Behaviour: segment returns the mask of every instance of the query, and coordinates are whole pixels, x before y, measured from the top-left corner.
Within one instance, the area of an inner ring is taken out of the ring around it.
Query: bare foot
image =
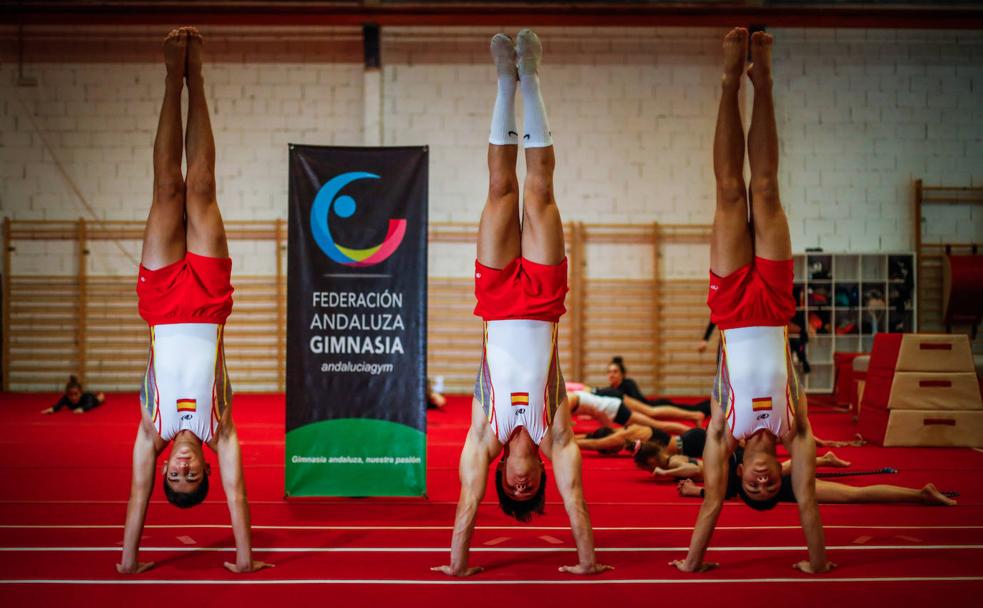
[[[183,80],[185,72],[187,48],[187,39],[179,28],[168,33],[163,42],[164,54],[164,59],[168,78],[179,81]]]
[[[724,68],[723,81],[725,85],[738,85],[745,70],[746,57],[747,53],[748,32],[746,28],[737,27],[731,30],[725,37],[723,41],[724,59]]]
[[[690,479],[683,479],[678,482],[677,487],[677,491],[680,496],[691,497],[699,497],[701,489]]]
[[[761,31],[757,31],[751,36],[750,49],[752,62],[748,69],[748,75],[756,90],[762,87],[772,87],[772,48],[773,38],[771,34]]]
[[[187,64],[187,73],[189,78],[200,74],[203,60],[203,38],[200,32],[194,27],[187,26],[180,28],[186,34],[188,41]]]
[[[851,463],[840,458],[831,451],[824,454],[821,458],[821,462],[822,466],[825,466],[837,468],[844,468],[849,467]]]
[[[933,484],[929,483],[921,489],[921,498],[924,503],[931,505],[954,506],[958,503],[954,500],[949,498],[942,494]]]

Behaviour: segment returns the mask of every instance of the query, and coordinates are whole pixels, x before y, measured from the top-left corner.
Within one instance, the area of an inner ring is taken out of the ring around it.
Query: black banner
[[[376,148],[290,145],[289,168],[289,215],[286,402],[286,494],[312,496],[422,495],[425,491],[427,231],[428,148],[424,147]]]

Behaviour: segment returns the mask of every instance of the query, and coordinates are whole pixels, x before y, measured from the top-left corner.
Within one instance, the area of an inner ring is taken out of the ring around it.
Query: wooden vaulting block
[[[883,442],[885,447],[908,446],[935,447],[983,447],[983,411],[929,410],[891,410],[887,419],[887,424]]]
[[[937,372],[896,372],[893,381],[888,406],[892,410],[983,410],[979,386],[975,372],[959,372],[955,373]]]
[[[863,391],[859,430],[869,440],[887,446],[983,447],[983,403],[967,335],[895,334],[877,334]]]
[[[968,336],[957,334],[904,334],[901,342],[895,367],[895,371],[932,372],[975,372],[973,357]]]

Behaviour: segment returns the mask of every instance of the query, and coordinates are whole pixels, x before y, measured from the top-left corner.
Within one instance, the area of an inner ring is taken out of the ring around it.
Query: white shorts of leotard
[[[225,363],[223,343],[224,324],[185,323],[150,326],[151,343],[149,360],[141,392],[141,400],[161,438],[168,442],[181,430],[190,430],[204,443],[210,441],[220,422],[222,413],[231,401],[232,391]]]
[[[736,440],[742,440],[764,429],[780,439],[787,433],[801,395],[788,344],[787,327],[756,326],[721,330],[721,355],[712,395],[724,408],[730,432]]]
[[[623,406],[622,399],[606,396],[596,395],[587,391],[579,391],[575,393],[578,397],[578,408],[572,413],[588,415],[608,425],[614,424],[619,411]]]
[[[517,428],[525,427],[533,441],[538,445],[549,428],[556,408],[566,397],[557,351],[557,323],[544,321],[511,319],[485,321],[482,358],[473,395],[481,404],[498,439],[502,444],[507,443]]]

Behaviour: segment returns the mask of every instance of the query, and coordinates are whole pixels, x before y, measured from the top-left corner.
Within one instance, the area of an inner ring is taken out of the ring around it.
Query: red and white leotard
[[[141,392],[141,400],[161,438],[168,442],[181,430],[190,430],[204,443],[209,442],[218,428],[222,413],[231,402],[232,391],[225,363],[223,344],[224,325],[196,323],[192,324],[166,324],[150,327],[151,353]]]
[[[781,439],[787,433],[801,394],[788,343],[787,326],[795,312],[795,302],[792,296],[793,280],[792,260],[774,261],[756,257],[753,262],[724,277],[711,273],[707,302],[711,310],[711,320],[719,326],[721,338],[721,355],[713,388],[713,396],[725,409],[729,430],[735,439],[742,440],[763,429]]]
[[[188,252],[185,258],[158,270],[150,270],[141,265],[137,285],[140,313],[150,327],[150,351],[146,370],[140,393],[142,404],[162,439],[169,441],[181,430],[190,430],[203,442],[208,442],[217,430],[223,413],[231,403],[232,390],[227,371],[224,353],[224,326],[232,308],[231,260],[227,258],[213,258]]]
[[[566,399],[565,384],[560,370],[557,346],[558,320],[565,311],[564,300],[567,289],[567,269],[566,258],[558,265],[539,264],[518,257],[502,269],[487,268],[476,261],[475,280],[476,314],[484,319],[483,351],[473,396],[482,406],[499,441],[506,445],[518,427],[525,427],[533,441],[538,445],[549,428],[557,406]]]

